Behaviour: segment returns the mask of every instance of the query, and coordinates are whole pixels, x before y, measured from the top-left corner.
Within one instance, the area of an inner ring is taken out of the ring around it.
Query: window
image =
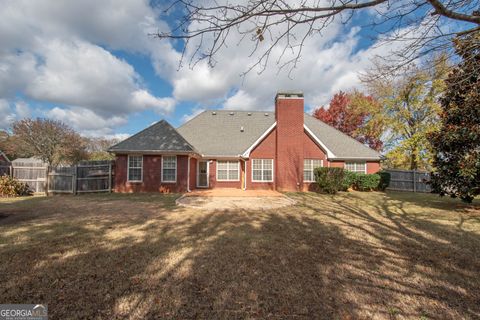
[[[240,170],[239,161],[217,161],[217,181],[239,181],[240,174]]]
[[[139,155],[129,155],[128,158],[128,169],[127,167],[128,181],[131,182],[140,182],[142,181],[143,165],[143,156]]]
[[[252,181],[255,182],[272,182],[273,180],[273,159],[252,159]]]
[[[177,161],[177,157],[175,156],[162,156],[162,173],[161,178],[162,182],[176,182]]]
[[[366,173],[366,163],[364,162],[345,162],[345,169],[353,172],[364,173]]]
[[[315,181],[314,176],[314,169],[318,167],[322,167],[323,165],[323,160],[317,159],[304,159],[304,165],[303,178],[304,182],[313,182]]]

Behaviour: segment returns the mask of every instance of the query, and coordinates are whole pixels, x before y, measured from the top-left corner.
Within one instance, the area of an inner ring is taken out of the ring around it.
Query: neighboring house
[[[198,188],[274,189],[284,191],[307,190],[314,188],[313,168],[321,166],[340,167],[357,172],[372,173],[379,171],[380,154],[334,128],[311,116],[304,113],[304,100],[302,92],[279,92],[275,100],[275,112],[258,112],[215,110],[205,111],[176,129],[164,120],[160,121],[112,147],[108,150],[116,154],[115,188],[117,192],[187,191]]]
[[[0,150],[0,166],[6,166],[10,165],[11,162],[10,161],[8,157]]]

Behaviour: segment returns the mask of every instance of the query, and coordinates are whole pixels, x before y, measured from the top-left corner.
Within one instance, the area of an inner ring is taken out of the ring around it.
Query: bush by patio
[[[345,170],[342,168],[322,167],[314,169],[315,179],[319,187],[320,191],[331,194],[335,194],[339,191],[344,189]]]
[[[369,174],[357,173],[355,179],[354,185],[354,189],[361,191],[371,191],[377,189],[379,185],[380,179],[380,175],[376,174]]]
[[[20,196],[31,195],[32,192],[30,190],[27,184],[21,182],[16,179],[11,177],[7,175],[2,175],[4,176],[0,176],[0,196],[5,197],[11,197]]]

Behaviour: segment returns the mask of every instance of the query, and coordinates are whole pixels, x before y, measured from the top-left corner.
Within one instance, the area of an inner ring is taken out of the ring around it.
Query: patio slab
[[[231,188],[217,188],[215,189],[208,189],[200,190],[202,189],[197,189],[185,194],[185,196],[190,197],[284,197],[283,193],[273,190],[246,190]]]
[[[177,205],[187,207],[209,210],[266,210],[279,208],[292,205],[296,202],[294,200],[276,191],[268,190],[245,190],[247,191],[236,189],[214,189],[210,190],[198,190],[188,193],[176,200]]]

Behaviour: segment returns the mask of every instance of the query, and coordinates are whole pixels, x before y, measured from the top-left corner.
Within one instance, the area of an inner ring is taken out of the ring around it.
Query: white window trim
[[[259,158],[255,159],[250,159],[252,160],[251,171],[251,176],[252,182],[259,183],[266,183],[273,182],[274,180],[274,172],[275,174],[274,167],[274,163],[273,159],[270,159]],[[272,179],[270,180],[255,180],[253,177],[254,168],[253,163],[254,160],[262,160],[262,170],[261,168],[262,174],[262,179],[263,177],[263,173],[264,169],[263,166],[263,161],[268,160],[270,160],[272,164]]]
[[[133,155],[128,155],[127,160],[127,182],[132,182],[139,183],[143,182],[143,155],[134,155],[132,154]],[[139,180],[130,180],[130,173],[129,175],[130,169],[130,157],[133,156],[138,157],[140,156],[141,158],[141,176],[140,174],[141,179]]]
[[[304,159],[304,163],[306,159],[310,161],[315,160],[320,160],[321,167],[325,166],[323,164],[323,159],[315,159],[311,158],[308,158]],[[315,180],[314,179],[312,180],[304,180],[304,182],[311,183],[311,182],[315,182]],[[312,177],[314,178],[314,169],[316,168],[312,168],[311,173],[312,171]],[[305,172],[305,167],[304,170]]]
[[[367,174],[367,162],[365,161],[345,161],[344,164],[344,169],[347,170],[347,163],[351,163],[355,164],[355,170],[353,171],[349,170],[349,171],[359,173],[361,173],[361,171],[357,171],[356,169],[356,165],[359,164],[364,164],[364,169],[363,173]]]
[[[161,169],[161,182],[164,183],[175,183],[177,182],[178,164],[178,159],[176,155],[172,155],[164,156],[162,154]],[[175,157],[175,180],[164,180],[163,174],[164,166],[164,157]]]
[[[223,182],[236,182],[240,181],[241,170],[240,169],[240,161],[232,160],[216,160],[216,181]],[[237,162],[238,178],[239,179],[230,179],[228,178],[229,174],[229,168],[227,163],[227,179],[219,179],[218,176],[218,172],[219,168],[218,163],[220,162]]]

